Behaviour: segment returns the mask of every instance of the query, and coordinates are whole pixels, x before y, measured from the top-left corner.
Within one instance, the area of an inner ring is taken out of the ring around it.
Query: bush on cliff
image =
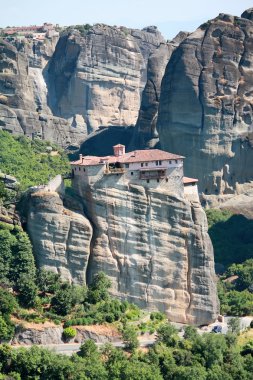
[[[75,337],[76,333],[76,330],[75,329],[71,327],[68,327],[64,329],[63,332],[63,336],[65,340],[69,340]]]

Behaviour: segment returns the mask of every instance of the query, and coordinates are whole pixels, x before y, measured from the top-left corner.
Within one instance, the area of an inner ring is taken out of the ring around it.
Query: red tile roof
[[[183,177],[183,183],[185,184],[194,183],[198,182],[198,179],[196,179],[188,177]]]
[[[174,154],[157,149],[151,149],[149,150],[138,150],[126,153],[123,155],[118,157],[114,156],[107,156],[103,157],[93,156],[84,156],[78,160],[70,163],[73,165],[80,165],[89,166],[103,164],[103,160],[109,163],[114,163],[118,162],[123,163],[136,163],[140,162],[161,161],[181,159],[185,157],[178,155]]]

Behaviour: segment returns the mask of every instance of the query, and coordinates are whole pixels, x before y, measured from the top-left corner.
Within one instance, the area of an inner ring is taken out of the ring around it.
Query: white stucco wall
[[[184,194],[187,199],[192,200],[197,200],[199,201],[198,187],[197,184],[191,185],[193,184],[188,184],[184,186]]]
[[[82,187],[83,189],[87,186],[91,186],[99,183],[100,180],[103,180],[102,186],[113,187],[115,184],[125,186],[131,183],[143,186],[147,188],[160,189],[164,189],[169,192],[176,193],[183,197],[184,196],[183,177],[183,160],[179,160],[176,164],[174,159],[170,161],[163,161],[161,165],[157,166],[155,161],[153,162],[148,162],[149,166],[145,166],[141,167],[141,163],[135,163],[128,165],[131,167],[125,169],[125,174],[119,173],[105,174],[106,166],[105,164],[96,165],[92,166],[72,165],[72,169],[74,170],[74,176],[72,181],[73,187],[78,188]],[[157,170],[166,168],[166,170],[164,178],[154,179],[140,179],[140,169],[152,169]]]
[[[129,170],[137,170],[146,168],[147,169],[155,169],[160,167],[161,168],[181,167],[183,166],[183,161],[182,159],[178,159],[176,164],[176,160],[163,160],[161,161],[161,165],[156,165],[156,161],[144,162],[143,163],[143,167],[141,166],[141,162],[131,163],[129,163]]]

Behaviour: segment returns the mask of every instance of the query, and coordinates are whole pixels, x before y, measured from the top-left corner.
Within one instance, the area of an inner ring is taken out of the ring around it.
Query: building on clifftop
[[[137,150],[126,153],[124,145],[120,144],[113,146],[114,155],[102,157],[94,156],[84,156],[80,155],[79,160],[71,163],[72,171],[72,180],[73,186],[80,186],[84,187],[94,185],[103,178],[103,183],[113,188],[113,183],[119,183],[123,185],[131,183],[140,185],[144,187],[161,190],[163,189],[177,194],[183,196],[198,198],[197,179],[189,178],[183,176],[183,167],[184,157],[157,149],[143,150]]]

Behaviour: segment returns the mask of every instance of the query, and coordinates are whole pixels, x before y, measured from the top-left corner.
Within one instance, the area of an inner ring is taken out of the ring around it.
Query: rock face
[[[172,321],[201,325],[215,320],[219,307],[216,292],[212,244],[207,232],[207,220],[198,200],[184,196],[163,188],[156,189],[134,184],[125,185],[114,178],[103,178],[92,185],[83,186],[83,181],[75,181],[76,175],[73,181],[74,189],[79,197],[66,199],[65,206],[57,193],[47,188],[36,190],[29,195],[27,217],[27,229],[33,244],[36,259],[39,266],[60,273],[63,279],[78,284],[90,283],[95,273],[103,270],[112,281],[111,292],[113,296],[133,302],[147,310],[159,310],[165,312]],[[82,199],[85,217],[78,209]]]
[[[203,25],[182,42],[174,52],[167,66],[162,85],[158,121],[158,130],[162,149],[185,155],[187,159],[184,174],[199,178],[199,189],[207,194],[231,194],[237,191],[241,184],[253,179],[253,136],[252,132],[253,118],[252,110],[253,104],[253,32],[252,9],[243,13],[241,18],[223,14]]]
[[[55,114],[66,119],[73,119],[74,124],[82,123],[89,134],[100,126],[129,126],[135,124],[138,114],[140,103],[140,96],[146,82],[147,61],[149,56],[164,40],[155,27],[150,27],[141,31],[124,28],[111,27],[101,24],[92,27],[85,33],[74,31],[63,34],[59,41],[49,66],[49,81],[50,85],[49,100],[51,108]]]
[[[31,137],[37,137],[55,142],[64,147],[72,145],[77,146],[92,132],[100,126],[128,126],[135,125],[140,105],[141,94],[147,79],[147,64],[150,54],[165,42],[159,31],[154,27],[148,27],[142,30],[112,27],[101,24],[97,24],[85,32],[69,29],[63,33],[58,42],[58,37],[46,38],[44,43],[37,43],[35,47],[30,41],[12,44],[2,40],[0,47],[0,127],[16,134],[25,134]]]
[[[26,324],[20,328],[21,327],[17,326],[15,334],[11,342],[9,342],[13,345],[19,344],[20,345],[49,345],[53,344],[58,345],[66,343],[63,336],[63,330],[62,326],[46,326],[50,323],[46,323],[42,325],[30,324]],[[94,340],[96,342],[104,344],[110,342],[119,342],[121,339],[121,337],[117,330],[111,327],[100,325],[102,326],[75,326],[76,332],[76,336],[70,341],[77,343],[83,343],[85,340],[90,339]]]
[[[205,213],[198,202],[191,202],[163,190],[157,191],[137,185],[122,186],[115,183],[114,187],[106,186],[103,179],[91,187],[84,189],[80,182],[74,182],[75,190],[84,199],[85,212],[93,226],[92,248],[87,273],[88,283],[97,271],[104,271],[111,279],[113,286],[111,291],[114,296],[131,301],[145,309],[164,311],[171,320],[184,323],[205,324],[215,319],[218,311],[218,303],[216,293],[212,245],[207,232],[207,225]]]
[[[56,192],[40,190],[30,195],[27,223],[29,235],[33,244],[35,256],[38,266],[48,270],[52,270],[59,273],[64,280],[78,284],[82,284],[86,283],[86,272],[90,254],[90,245],[92,234],[92,228],[88,220],[79,212],[72,211],[64,207],[61,198]]]
[[[162,79],[164,75],[165,69],[173,51],[187,36],[190,33],[180,32],[173,40],[168,43],[160,45],[150,56],[148,61],[147,76],[147,81],[142,95],[142,99],[138,119],[136,124],[133,138],[131,144],[132,149],[136,148],[141,149],[148,148],[152,148],[159,144],[159,136],[156,127],[161,86]]]
[[[60,344],[64,343],[62,337],[63,328],[61,326],[57,327],[44,327],[38,328],[35,324],[34,328],[27,328],[17,329],[13,338],[11,342],[12,345],[18,344],[23,345],[43,345],[56,344]]]
[[[48,90],[46,80],[46,66],[55,45],[56,41],[48,40],[41,48],[42,51],[39,50],[40,46],[37,47],[37,51],[36,60],[33,56],[31,46],[25,45],[15,47],[7,42],[1,42],[0,49],[1,62],[0,63],[0,128],[15,134],[24,134],[30,137],[37,137],[57,143],[64,147],[70,145],[78,145],[82,141],[87,134],[76,125],[74,129],[67,120],[54,116],[47,104]]]

